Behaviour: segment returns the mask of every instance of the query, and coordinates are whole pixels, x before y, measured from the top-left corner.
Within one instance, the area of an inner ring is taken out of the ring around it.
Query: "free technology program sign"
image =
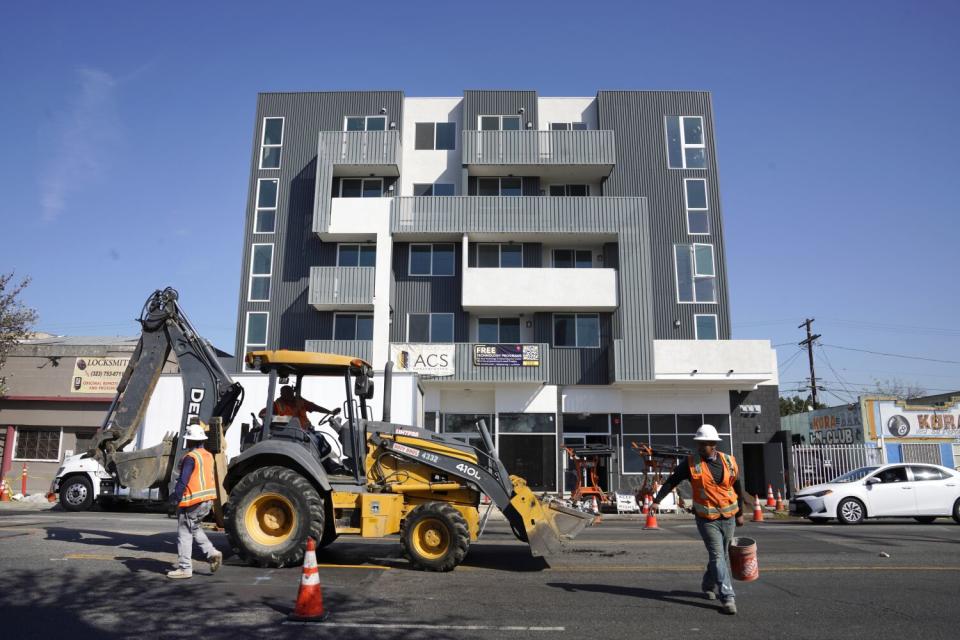
[[[486,366],[509,367],[517,366],[534,367],[540,366],[540,345],[536,344],[474,344],[473,360],[474,366]]]

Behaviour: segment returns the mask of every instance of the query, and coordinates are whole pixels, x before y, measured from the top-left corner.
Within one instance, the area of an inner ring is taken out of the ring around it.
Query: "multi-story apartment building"
[[[636,441],[688,446],[701,422],[713,423],[724,435],[724,448],[741,456],[752,491],[778,479],[783,464],[767,445],[779,428],[776,357],[768,341],[732,340],[711,99],[706,92],[606,91],[584,98],[541,97],[534,91],[469,91],[451,98],[415,98],[398,91],[267,93],[258,96],[244,241],[236,352],[266,347],[314,350],[362,356],[380,369],[389,358],[422,373],[424,424],[470,439],[478,415],[494,426],[496,447],[509,468],[540,489],[556,490],[569,483],[562,444],[608,444],[617,452],[602,471],[602,481],[614,489],[638,484],[643,462],[630,446]]]

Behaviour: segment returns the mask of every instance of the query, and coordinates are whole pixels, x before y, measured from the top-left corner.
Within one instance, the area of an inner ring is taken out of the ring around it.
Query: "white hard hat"
[[[204,431],[203,424],[199,424],[192,424],[187,427],[187,431],[184,437],[185,440],[203,441],[208,439]]]
[[[721,440],[715,427],[709,424],[703,424],[697,431],[693,441],[702,442],[718,442]]]

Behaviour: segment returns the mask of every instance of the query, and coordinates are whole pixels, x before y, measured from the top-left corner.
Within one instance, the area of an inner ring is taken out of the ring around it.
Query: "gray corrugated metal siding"
[[[372,307],[375,287],[375,267],[312,267],[310,271],[309,304],[326,306],[335,305],[355,307],[363,305],[368,305]]]
[[[326,353],[345,356],[358,357],[372,364],[371,360],[373,349],[372,341],[366,340],[305,340],[304,350],[310,352]]]
[[[463,130],[477,130],[479,126],[479,115],[520,115],[525,129],[528,122],[533,129],[538,129],[538,100],[536,91],[520,90],[465,90],[463,101]],[[523,109],[522,115],[519,109]]]
[[[616,161],[616,154],[613,130],[585,130],[555,131],[551,130],[503,131],[486,131],[466,130],[462,132],[463,165],[607,165],[612,167]]]

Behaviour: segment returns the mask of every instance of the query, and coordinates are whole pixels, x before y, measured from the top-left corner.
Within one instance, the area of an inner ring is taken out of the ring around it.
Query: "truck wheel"
[[[61,505],[65,510],[74,512],[89,510],[93,503],[94,497],[93,495],[92,484],[87,477],[80,475],[67,478],[61,485],[59,496]]]
[[[239,481],[230,493],[230,501],[224,506],[226,530],[232,549],[242,558],[254,565],[264,567],[294,566],[302,563],[307,536],[321,541],[324,528],[324,499],[313,485],[296,471],[280,466],[266,466],[250,472]]]
[[[401,543],[404,554],[415,567],[423,570],[444,572],[452,570],[462,562],[468,551],[470,540],[466,520],[453,506],[444,502],[430,502],[418,506],[407,515],[401,526]]]

